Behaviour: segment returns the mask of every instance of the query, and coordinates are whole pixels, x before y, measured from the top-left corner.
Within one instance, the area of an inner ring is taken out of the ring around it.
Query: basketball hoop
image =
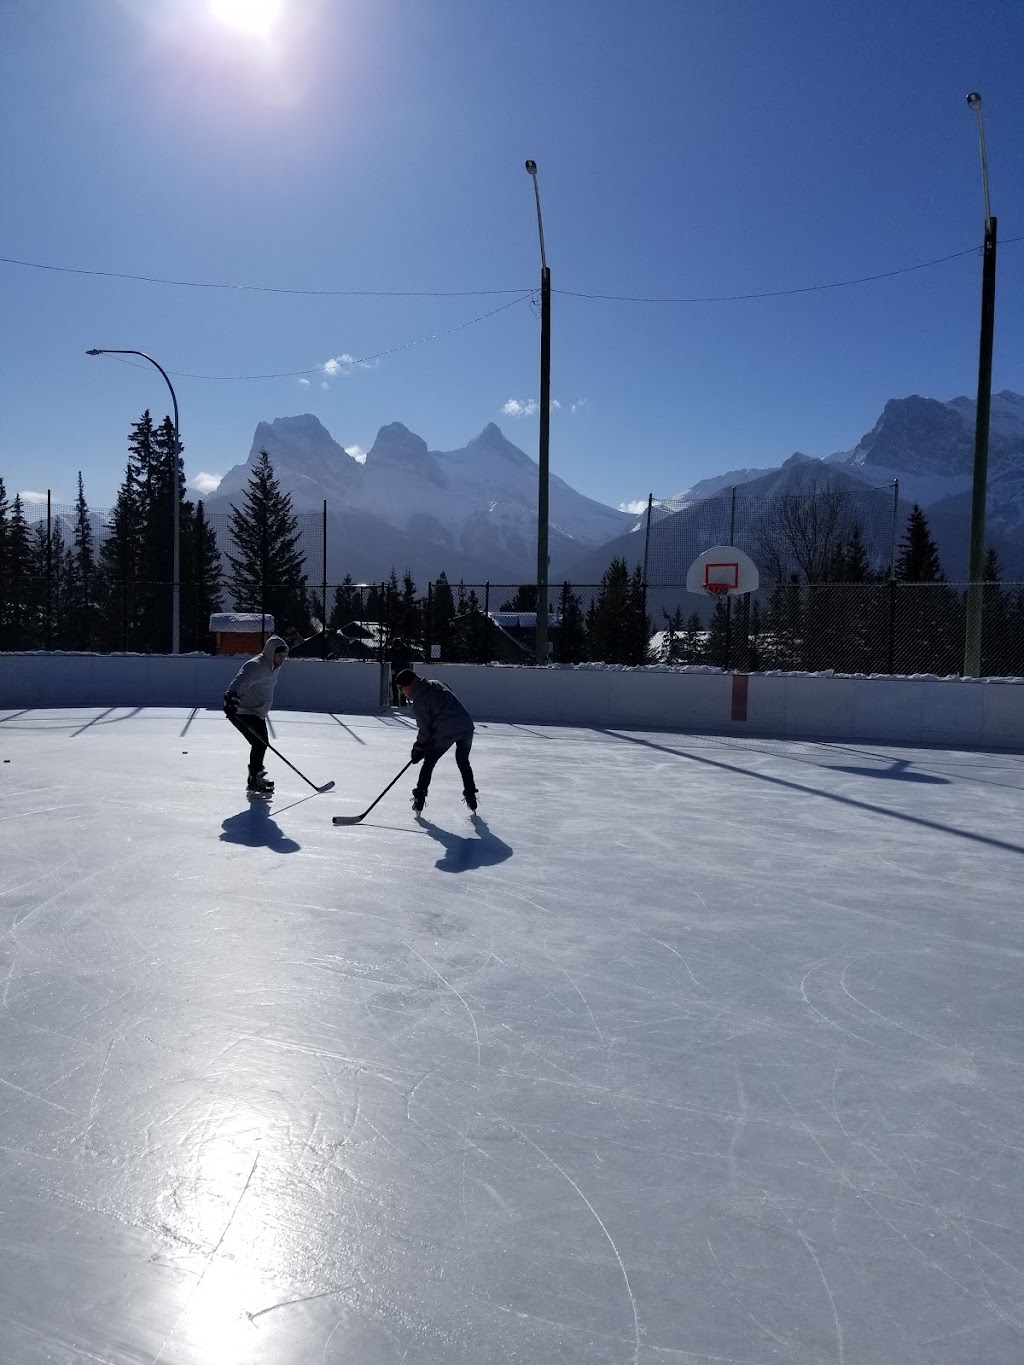
[[[730,589],[730,584],[725,582],[707,582],[704,586],[707,593],[716,597],[727,594]]]

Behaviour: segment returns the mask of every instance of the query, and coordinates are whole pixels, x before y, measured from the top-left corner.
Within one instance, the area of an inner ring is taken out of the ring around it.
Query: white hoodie
[[[274,668],[274,653],[279,650],[288,651],[284,639],[272,634],[265,643],[261,653],[248,659],[242,666],[227,689],[228,693],[236,693],[239,699],[238,713],[266,719],[271,706],[279,669]]]

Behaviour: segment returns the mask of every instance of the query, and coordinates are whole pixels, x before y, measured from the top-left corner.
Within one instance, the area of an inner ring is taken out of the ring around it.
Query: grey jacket
[[[438,680],[417,678],[410,695],[410,701],[418,728],[417,742],[429,746],[444,745],[474,733],[474,725],[469,713],[450,688]]]
[[[277,635],[271,635],[265,643],[261,653],[248,659],[242,666],[226,691],[237,694],[239,700],[238,713],[266,719],[272,703],[279,670],[274,668],[274,653],[279,649],[288,650],[285,641]]]

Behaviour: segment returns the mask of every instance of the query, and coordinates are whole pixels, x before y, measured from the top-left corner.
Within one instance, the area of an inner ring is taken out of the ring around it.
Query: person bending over
[[[247,793],[253,795],[272,796],[275,784],[269,778],[263,765],[269,741],[267,719],[280,669],[288,654],[288,648],[281,636],[271,635],[266,641],[261,652],[246,661],[235,676],[224,696],[223,709],[228,719],[250,744],[247,787]]]
[[[417,738],[412,747],[412,761],[423,763],[418,782],[412,793],[412,809],[418,813],[423,809],[434,768],[441,757],[454,745],[456,762],[463,780],[465,802],[472,812],[477,809],[477,789],[469,757],[474,733],[474,725],[469,713],[450,688],[438,680],[421,678],[411,669],[406,668],[397,674],[395,682],[412,707],[418,729]]]

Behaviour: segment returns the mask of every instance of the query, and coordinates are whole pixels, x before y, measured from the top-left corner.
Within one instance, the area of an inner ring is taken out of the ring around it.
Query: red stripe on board
[[[747,721],[748,686],[749,678],[747,674],[735,674],[732,681],[732,694],[731,717],[732,721]]]

